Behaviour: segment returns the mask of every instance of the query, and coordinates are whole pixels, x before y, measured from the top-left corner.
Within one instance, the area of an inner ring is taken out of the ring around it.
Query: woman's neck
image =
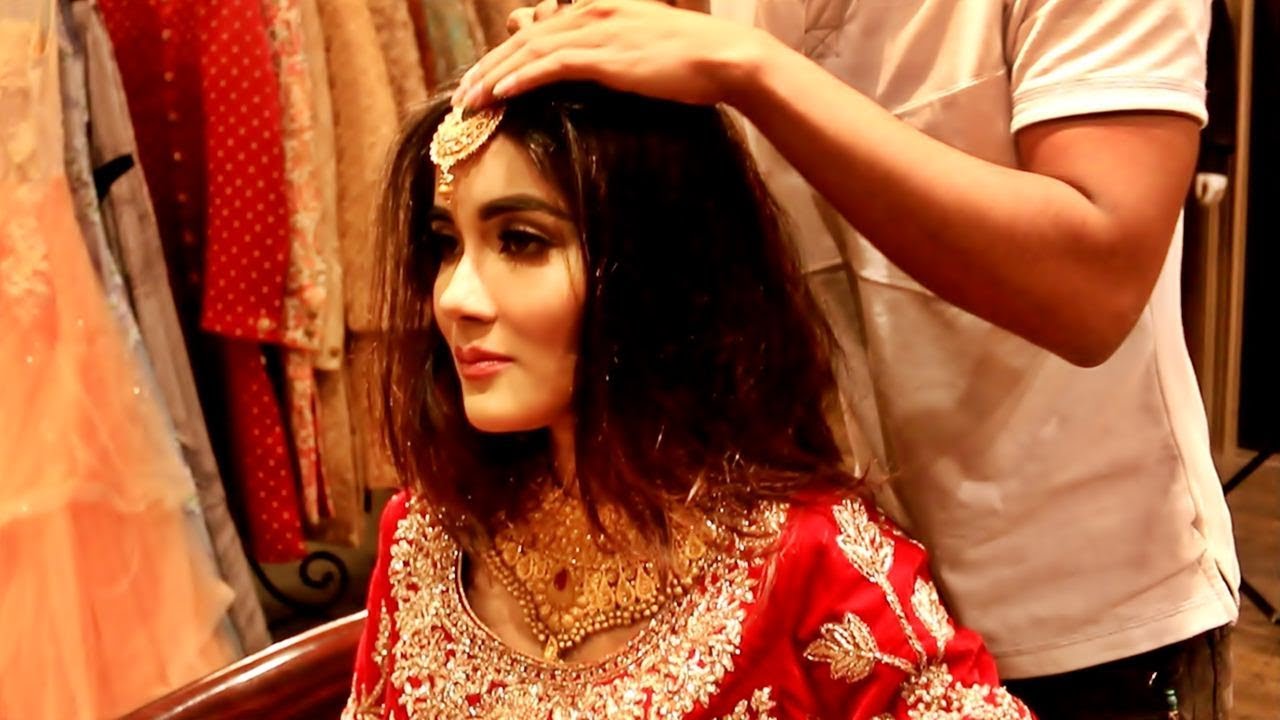
[[[554,422],[549,426],[552,448],[553,468],[557,482],[566,487],[573,483],[576,477],[575,430],[574,418],[567,414],[560,419]]]

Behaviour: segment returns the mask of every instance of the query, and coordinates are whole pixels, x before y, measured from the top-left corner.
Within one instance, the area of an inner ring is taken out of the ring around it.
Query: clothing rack
[[[245,556],[251,572],[256,578],[261,590],[277,602],[289,609],[291,613],[268,620],[267,625],[273,636],[301,620],[330,620],[335,618],[334,608],[346,598],[351,585],[351,573],[345,561],[337,554],[329,550],[318,549],[310,550],[297,564],[297,576],[302,585],[315,593],[307,593],[308,597],[296,597],[277,584],[249,548],[249,523],[246,515],[248,511],[234,483],[226,485],[228,511],[247,550]],[[277,642],[284,638],[274,637]],[[307,626],[316,624],[310,621]]]
[[[298,564],[298,577],[305,587],[318,591],[328,591],[321,599],[294,598],[274,583],[259,562],[250,555],[248,559],[250,567],[263,589],[275,600],[294,611],[294,617],[277,618],[267,624],[274,631],[299,616],[330,619],[331,611],[346,595],[350,586],[350,572],[345,562],[335,553],[325,550],[315,550],[308,553]],[[318,563],[328,563],[331,567],[316,568]]]

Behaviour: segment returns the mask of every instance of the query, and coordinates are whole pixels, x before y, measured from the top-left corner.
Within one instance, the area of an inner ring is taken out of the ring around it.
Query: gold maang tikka
[[[452,192],[455,178],[452,171],[456,166],[476,153],[495,133],[504,115],[504,106],[496,105],[477,110],[466,110],[461,107],[455,107],[438,126],[432,139],[429,151],[430,159],[440,172],[437,191],[446,201]]]

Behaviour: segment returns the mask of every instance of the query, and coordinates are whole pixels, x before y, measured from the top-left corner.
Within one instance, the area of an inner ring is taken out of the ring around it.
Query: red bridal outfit
[[[690,593],[664,607],[623,649],[600,661],[580,664],[549,663],[512,651],[489,632],[469,609],[461,581],[462,552],[422,501],[402,493],[393,499],[383,515],[378,560],[369,593],[367,626],[359,650],[352,694],[343,720],[407,720],[476,717],[530,720],[599,719],[855,719],[912,718],[936,720],[1032,718],[1031,712],[1000,686],[992,659],[975,633],[953,625],[929,577],[925,551],[867,503],[855,498],[764,508],[752,523],[768,539],[761,550],[721,554]]]

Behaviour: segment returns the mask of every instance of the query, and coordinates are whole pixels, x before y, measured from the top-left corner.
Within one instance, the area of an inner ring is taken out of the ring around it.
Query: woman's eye
[[[503,254],[521,258],[536,257],[546,252],[551,247],[551,241],[541,234],[528,230],[516,228],[511,228],[500,233],[501,250]]]
[[[428,232],[427,242],[432,251],[442,262],[452,258],[457,254],[459,247],[459,240],[455,234],[450,231],[433,229]]]

